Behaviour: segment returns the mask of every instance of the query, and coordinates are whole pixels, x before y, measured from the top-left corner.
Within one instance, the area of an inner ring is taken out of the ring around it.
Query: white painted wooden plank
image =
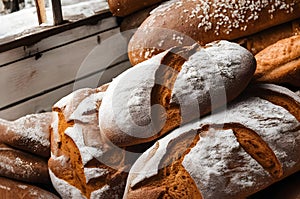
[[[10,108],[0,111],[0,118],[10,120],[14,120],[28,114],[36,113],[46,111],[51,111],[52,105],[56,103],[60,99],[75,90],[74,84],[69,84],[53,91],[19,104]],[[96,81],[100,85],[111,81],[113,77],[114,77],[121,73],[132,65],[127,61],[107,70],[100,80],[99,79],[100,74],[98,73],[86,78],[76,82],[83,87],[81,88],[86,88],[88,87],[93,88]]]
[[[76,41],[83,38],[99,33],[112,28],[117,27],[116,17],[110,17],[100,20],[98,24],[92,25],[87,25],[78,27],[46,38],[35,44],[31,46],[24,46],[20,47],[4,52],[0,53],[0,66],[21,59],[34,55],[37,53],[43,52],[50,49],[72,42]]]
[[[98,37],[96,36],[90,37],[86,39],[75,42],[68,45],[45,52],[37,61],[32,57],[1,68],[0,69],[0,89],[2,93],[0,97],[0,107],[19,101],[25,98],[44,91],[45,90],[65,83],[81,77],[108,67],[113,62],[120,60],[127,60],[127,46],[126,39],[116,36],[105,40],[110,35],[118,34],[119,29],[116,29],[106,32],[100,35],[102,41],[100,45],[98,43]]]

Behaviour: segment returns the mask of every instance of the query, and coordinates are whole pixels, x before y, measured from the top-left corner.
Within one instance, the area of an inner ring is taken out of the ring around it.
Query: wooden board
[[[101,20],[97,23],[93,25],[89,25],[89,24],[77,27],[45,38],[38,42],[31,45],[26,45],[8,50],[4,52],[0,53],[0,67],[6,66],[10,64],[27,58],[34,57],[39,54],[50,50],[82,39],[90,36],[95,35],[108,31],[108,30],[117,28],[117,23],[115,17],[108,17],[110,18],[105,18]]]
[[[56,103],[60,99],[70,93],[80,88],[74,88],[74,82],[72,82],[51,91],[45,92],[45,93],[17,104],[13,106],[0,111],[0,118],[10,120],[14,120],[25,115],[40,112],[51,111],[52,105]],[[84,88],[91,87],[89,86],[96,83],[94,82],[98,82],[98,86],[111,81],[112,77],[116,76],[127,69],[131,66],[129,61],[125,61],[116,65],[113,67],[108,69],[105,73],[106,75],[99,79],[99,75],[101,75],[102,71],[99,72],[77,81],[77,85],[81,85],[83,89]]]

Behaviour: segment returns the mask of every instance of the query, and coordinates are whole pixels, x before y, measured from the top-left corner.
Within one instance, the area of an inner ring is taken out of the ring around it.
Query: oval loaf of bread
[[[49,184],[51,183],[47,167],[47,160],[19,150],[10,147],[4,144],[0,144],[0,176],[18,180],[31,183],[36,183]]]
[[[71,198],[82,199],[89,198],[93,199],[100,198],[121,198],[124,190],[127,174],[123,171],[125,166],[124,161],[124,155],[113,149],[101,134],[98,125],[98,109],[107,86],[105,85],[96,89],[91,89],[87,88],[78,90],[63,98],[53,106],[53,115],[54,119],[52,125],[51,148],[51,157],[48,163],[50,176],[54,187],[63,198]]]
[[[159,137],[182,124],[204,115],[216,109],[230,101],[241,93],[250,81],[255,70],[255,60],[252,54],[244,48],[235,43],[223,41],[213,42],[203,47],[196,45],[184,48],[176,48],[170,49],[158,55],[127,70],[112,81],[107,90],[101,106],[99,110],[99,126],[102,132],[115,144],[119,146],[127,146],[134,145],[151,141]]]
[[[281,84],[288,84],[293,86],[300,87],[300,35],[296,35],[281,40],[272,45],[269,46],[255,55],[257,62],[257,68],[255,72],[254,77],[257,82],[263,82]]]
[[[202,46],[209,42],[222,39],[227,40],[231,40],[246,36],[263,30],[268,28],[300,17],[300,0],[288,0],[256,1],[257,0],[242,1],[228,0],[230,1],[217,0],[213,1],[209,0],[172,0],[164,3],[154,10],[151,14],[142,24],[135,33],[131,39],[128,46],[128,53],[130,61],[134,65],[152,57],[153,55],[175,46],[183,46],[190,45],[197,42]]]
[[[0,130],[1,134],[0,138],[0,142],[11,146],[15,148],[29,152],[39,156],[46,157],[46,158],[50,157],[50,128],[52,116],[52,113],[48,112],[45,113],[33,114],[22,117],[14,121],[9,121],[0,119]]]
[[[165,137],[159,140],[138,159],[130,170],[125,192],[124,199],[139,198],[143,197],[151,199],[166,198],[193,198],[214,199],[218,198],[227,199],[244,198],[300,170],[300,98],[293,92],[283,87],[272,85],[257,85],[253,88],[250,88],[241,96],[228,105],[227,110],[222,111],[181,127],[173,131]]]
[[[59,199],[59,197],[54,194],[50,192],[33,185],[17,181],[16,181],[2,177],[0,177],[0,198],[3,199]]]

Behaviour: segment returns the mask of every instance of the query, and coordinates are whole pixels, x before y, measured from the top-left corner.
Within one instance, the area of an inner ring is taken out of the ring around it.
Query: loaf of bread
[[[196,198],[211,199],[222,198],[244,198],[300,170],[300,97],[286,88],[274,85],[256,85],[247,90],[237,99],[228,105],[227,109],[188,124],[173,131],[163,138],[159,140],[138,159],[130,170],[125,192],[124,199],[145,197],[150,199],[165,198]]]
[[[129,0],[108,0],[108,2],[109,8],[113,15],[116,16],[126,16],[131,14],[135,12],[143,9],[153,5],[161,2],[165,0],[145,0],[141,1]]]
[[[102,135],[98,127],[98,109],[107,86],[106,85],[96,89],[91,89],[87,88],[78,90],[63,98],[53,106],[53,116],[54,118],[52,126],[51,147],[51,157],[48,163],[50,175],[53,185],[62,198],[89,198],[93,199],[98,198],[122,198],[127,175],[124,171],[126,168],[123,151],[115,149]]]
[[[50,192],[33,185],[17,181],[2,177],[0,177],[0,198],[3,199],[59,199],[59,197],[54,194]]]
[[[281,84],[288,84],[296,87],[300,87],[300,35],[296,35],[288,38],[283,39],[269,46],[255,55],[257,62],[257,68],[255,72],[254,77],[255,81],[259,82],[263,82]]]
[[[261,1],[249,0],[251,1],[228,1],[218,0],[214,1],[198,0],[172,0],[164,3],[150,13],[152,14],[146,19],[135,33],[131,39],[128,46],[128,53],[130,61],[134,65],[148,59],[154,55],[175,46],[183,46],[190,45],[197,42],[202,46],[209,42],[222,39],[228,40],[232,40],[256,33],[265,29],[296,19],[300,17],[300,0]]]
[[[14,121],[9,121],[0,119],[0,130],[1,134],[0,139],[0,143],[4,143],[15,148],[32,153],[33,154],[47,158],[50,157],[50,126],[52,118],[52,114],[49,112],[44,113],[34,114],[27,115],[18,119]]]
[[[252,54],[244,48],[237,44],[225,41],[211,42],[204,47],[196,45],[190,47],[170,49],[156,56],[129,69],[114,79],[108,88],[99,111],[99,125],[101,132],[105,134],[110,141],[119,146],[127,146],[134,145],[151,141],[159,137],[182,124],[209,113],[230,101],[242,92],[251,79],[255,69],[255,60]]]
[[[24,152],[19,150],[14,149],[4,144],[0,144],[0,176],[1,176],[25,182],[34,183],[50,184],[51,183],[47,167],[47,160]]]
[[[240,38],[234,41],[238,43],[249,50],[252,54],[256,55],[259,52],[271,45],[279,41],[280,40],[300,34],[300,19],[297,19],[292,21],[272,27],[254,34],[246,37]]]

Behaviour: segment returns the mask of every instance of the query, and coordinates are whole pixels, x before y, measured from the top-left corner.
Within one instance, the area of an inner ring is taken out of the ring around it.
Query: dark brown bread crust
[[[140,1],[132,0],[108,0],[109,7],[114,16],[126,16],[133,13],[137,11],[161,2],[165,0],[144,0]]]
[[[0,161],[1,159],[0,168],[0,176],[2,176],[21,181],[33,183],[37,183],[50,184],[50,178],[48,173],[47,160],[32,155],[9,147],[1,143],[0,148]]]
[[[192,43],[197,42],[202,45],[212,41],[221,39],[232,40],[253,34],[276,25],[284,23],[300,17],[300,7],[299,0],[290,0],[282,1],[278,4],[273,1],[272,2],[257,4],[256,1],[239,1],[238,5],[235,0],[223,4],[221,0],[212,2],[211,1],[199,0],[195,1],[191,0],[173,0],[169,5],[166,1],[167,6],[162,7],[153,12],[143,23],[133,36],[128,46],[129,58],[133,65],[151,57],[155,54],[175,46],[191,45]]]
[[[0,142],[9,145],[13,147],[42,157],[46,157],[46,158],[50,157],[50,127],[52,115],[49,111],[45,113],[33,114],[22,117],[14,121],[7,121],[0,118],[0,130],[1,134],[0,138]]]
[[[38,187],[30,184],[28,184],[21,182],[2,177],[0,177],[0,199],[60,199],[56,195]]]

